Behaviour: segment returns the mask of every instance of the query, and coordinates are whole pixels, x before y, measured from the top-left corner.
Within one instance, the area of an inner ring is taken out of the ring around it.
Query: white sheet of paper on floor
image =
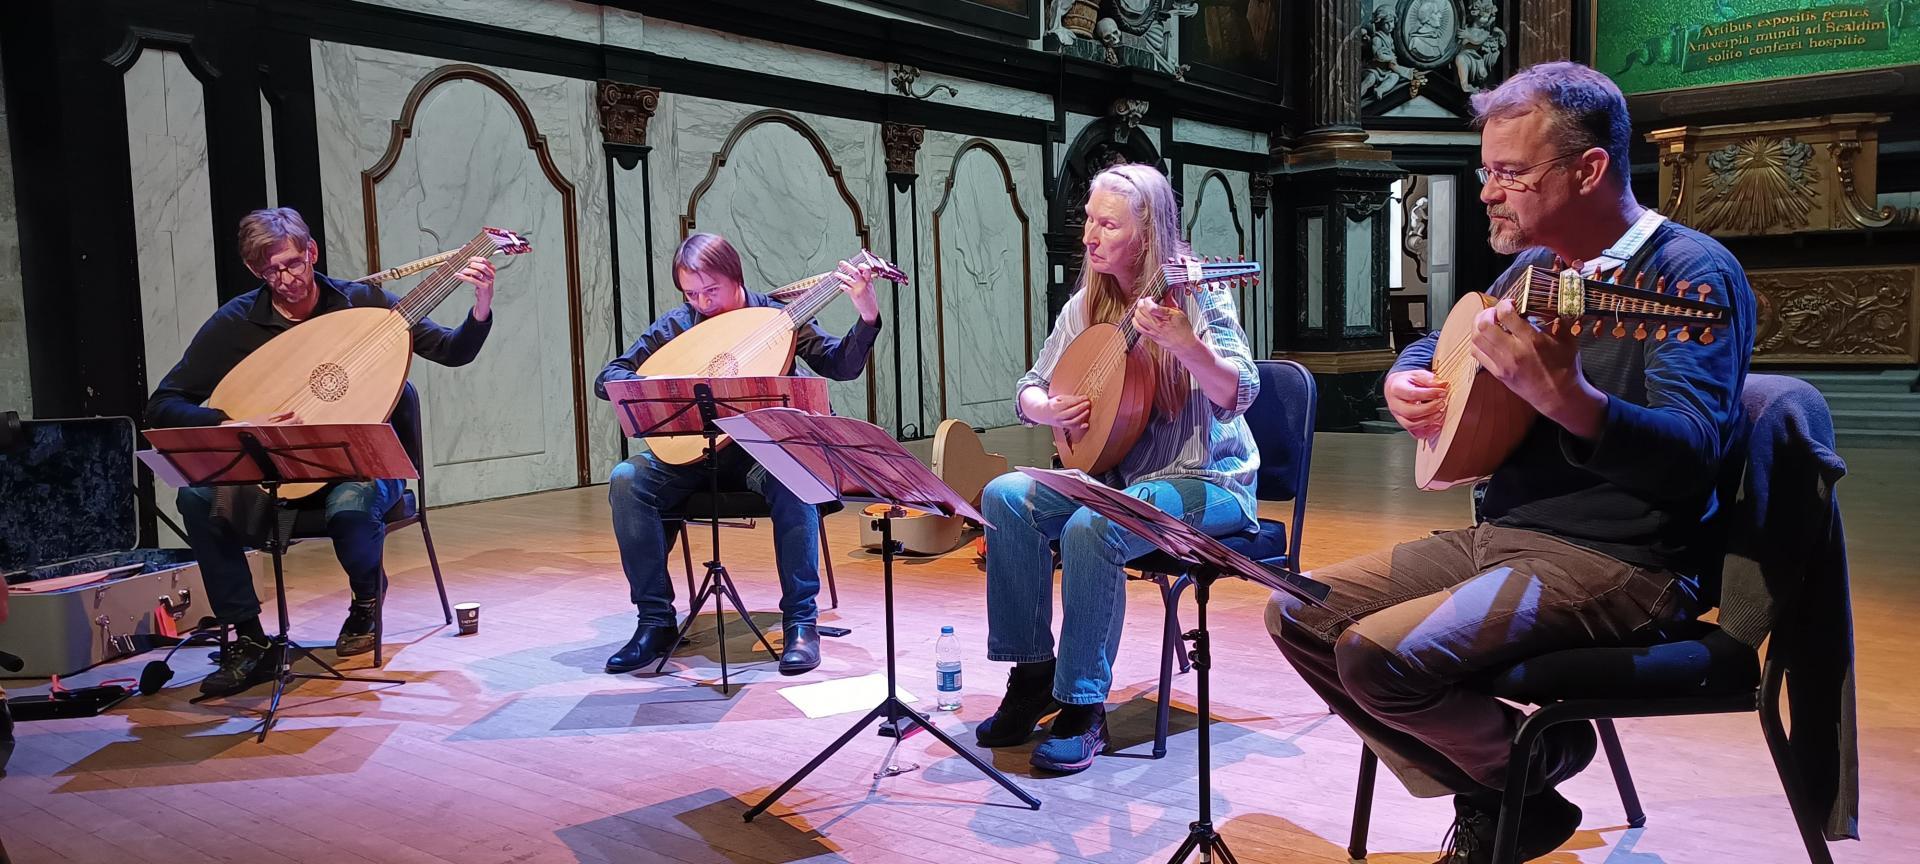
[[[881,702],[885,695],[886,683],[884,673],[875,673],[864,676],[831,680],[784,688],[778,692],[810,718],[817,718],[858,711],[870,710]],[[918,700],[902,687],[896,689],[896,694],[901,701],[911,704]]]

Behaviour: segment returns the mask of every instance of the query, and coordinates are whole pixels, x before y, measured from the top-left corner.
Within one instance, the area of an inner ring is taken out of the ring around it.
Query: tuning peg
[[[1570,329],[1571,335],[1576,337],[1582,335],[1583,331],[1583,322],[1577,318],[1572,320]]]
[[[1623,338],[1626,334],[1626,330],[1623,322],[1616,320],[1615,324],[1610,334],[1615,338]]]
[[[1697,299],[1703,302],[1706,301],[1711,291],[1711,286],[1703,283],[1694,287],[1697,294]]]
[[[1656,330],[1654,335],[1656,340],[1663,341],[1667,338],[1668,332],[1665,324],[1661,324]]]
[[[1637,324],[1632,337],[1637,341],[1644,341],[1647,337],[1647,332],[1643,322]]]
[[[1703,327],[1699,337],[1699,342],[1704,345],[1711,344],[1715,339],[1712,328],[1707,327]]]
[[[1623,267],[1616,267],[1612,273],[1608,276],[1607,281],[1611,284],[1617,285],[1621,283],[1621,279],[1624,269]]]
[[[1687,280],[1682,279],[1674,283],[1674,292],[1675,296],[1684,297],[1691,283]]]
[[[1555,318],[1550,321],[1547,326],[1548,332],[1553,335],[1558,335],[1561,328],[1561,319]]]
[[[1688,330],[1684,325],[1677,330],[1675,337],[1678,342],[1687,342],[1690,338],[1690,334]]]
[[[1634,279],[1632,287],[1636,289],[1643,289],[1643,285],[1645,278],[1645,270],[1636,273]]]
[[[1667,277],[1661,275],[1657,280],[1653,290],[1657,293],[1664,293],[1667,285]]]

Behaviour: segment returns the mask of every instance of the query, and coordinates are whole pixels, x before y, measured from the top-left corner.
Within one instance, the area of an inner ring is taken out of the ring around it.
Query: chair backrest
[[[1298,567],[1317,408],[1317,389],[1312,374],[1302,365],[1292,360],[1256,360],[1262,389],[1244,417],[1259,450],[1260,466],[1257,474],[1256,496],[1264,501],[1293,502],[1294,510],[1289,527],[1289,564]]]
[[[1745,380],[1742,399],[1746,423],[1744,440],[1729,456],[1718,487],[1725,520],[1722,525],[1726,556],[1720,582],[1720,626],[1753,648],[1776,630],[1791,630],[1800,615],[1811,614],[1833,598],[1808,596],[1803,579],[1825,576],[1811,557],[1821,551],[1811,546],[1830,538],[1809,536],[1807,526],[1823,527],[1837,505],[1808,496],[1825,496],[1847,469],[1836,454],[1831,412],[1819,391],[1803,380],[1781,375],[1751,374]]]

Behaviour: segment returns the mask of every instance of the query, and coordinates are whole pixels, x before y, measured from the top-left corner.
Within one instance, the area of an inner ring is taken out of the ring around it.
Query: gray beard
[[[1524,233],[1517,231],[1501,232],[1496,227],[1490,227],[1488,238],[1489,244],[1496,253],[1503,255],[1511,255],[1519,253],[1528,247]]]

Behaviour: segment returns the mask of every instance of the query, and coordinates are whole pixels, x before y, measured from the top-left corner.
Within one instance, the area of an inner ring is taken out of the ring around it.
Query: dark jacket
[[[234,298],[219,308],[197,332],[181,359],[156,387],[147,406],[145,421],[149,428],[161,428],[216,425],[230,418],[223,412],[203,405],[228,372],[264,344],[295,325],[274,308],[269,287],[264,286]],[[447,328],[425,318],[411,328],[414,354],[445,366],[462,366],[474,360],[483,345],[495,318],[477,322],[469,316],[459,328]],[[326,313],[354,307],[393,308],[399,299],[379,288],[356,282],[344,282],[315,273],[315,285],[320,297],[310,320]]]
[[[1810,384],[1786,376],[1750,375],[1741,401],[1752,420],[1744,480],[1727,513],[1727,551],[1721,576],[1721,629],[1756,650],[1770,634],[1769,657],[1784,664],[1789,701],[1792,761],[1830,839],[1858,838],[1858,755],[1854,687],[1852,620],[1847,563],[1835,485],[1847,468],[1834,449],[1834,434],[1827,404]]]

